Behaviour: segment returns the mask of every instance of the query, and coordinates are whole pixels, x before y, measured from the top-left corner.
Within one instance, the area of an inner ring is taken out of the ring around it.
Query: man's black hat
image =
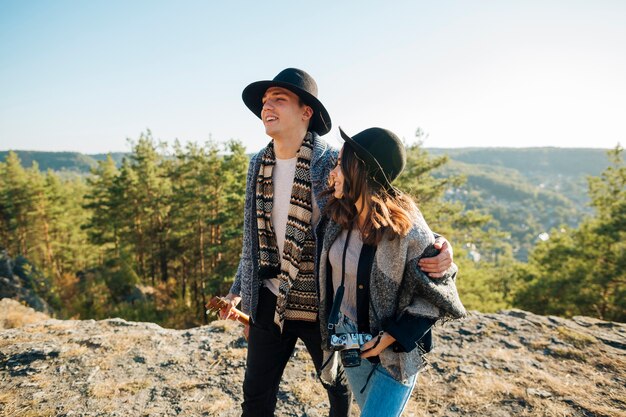
[[[302,101],[313,109],[314,113],[310,125],[310,130],[322,135],[328,133],[331,128],[331,120],[329,114],[322,104],[317,98],[318,91],[316,82],[309,74],[302,70],[294,68],[287,68],[279,73],[273,80],[259,81],[249,85],[243,90],[242,97],[245,104],[257,117],[261,118],[262,105],[262,98],[269,87],[281,87],[289,90],[299,96]]]
[[[380,184],[386,190],[392,190],[393,188],[391,184],[403,170],[406,164],[406,154],[404,146],[400,139],[393,132],[382,128],[374,127],[365,130],[351,137],[346,134],[341,128],[339,128],[342,138],[349,144],[356,154],[364,163],[370,177]]]

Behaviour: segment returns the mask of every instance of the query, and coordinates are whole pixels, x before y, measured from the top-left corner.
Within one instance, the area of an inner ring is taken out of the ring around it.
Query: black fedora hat
[[[258,81],[250,84],[243,91],[242,98],[247,107],[258,117],[261,118],[262,105],[262,98],[269,87],[281,87],[289,90],[299,96],[302,101],[313,109],[314,113],[311,120],[310,129],[322,136],[331,130],[331,120],[329,114],[322,104],[317,98],[318,91],[316,82],[309,74],[302,70],[294,68],[287,68],[279,73],[273,80]]]
[[[352,136],[348,136],[341,128],[339,128],[341,136],[351,147],[357,155],[364,163],[368,171],[368,175],[378,183],[386,190],[393,190],[392,182],[398,177],[405,167],[406,163],[406,152],[402,141],[392,132],[384,128],[372,127]]]

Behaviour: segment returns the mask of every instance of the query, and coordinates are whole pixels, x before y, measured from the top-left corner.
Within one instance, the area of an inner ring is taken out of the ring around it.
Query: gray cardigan
[[[242,251],[236,276],[230,292],[242,297],[242,310],[251,316],[252,320],[256,320],[256,315],[260,288],[262,284],[258,276],[259,251],[256,212],[256,180],[265,148],[251,158],[248,169],[244,213],[244,223]],[[316,202],[321,212],[323,212],[327,201],[327,197],[322,197],[321,193],[328,188],[328,176],[337,160],[338,151],[333,148],[318,135],[313,132],[313,153],[311,163],[311,169],[312,187]],[[313,224],[314,234],[317,225]]]
[[[404,313],[415,317],[442,318],[460,318],[465,316],[466,312],[459,298],[455,283],[457,267],[453,266],[442,279],[431,279],[421,271],[417,263],[427,249],[434,241],[433,234],[421,214],[406,237],[392,240],[385,238],[378,244],[372,266],[370,278],[370,293],[369,326],[372,334],[376,334],[383,329],[383,323],[388,320],[398,320]],[[341,231],[341,227],[330,220],[325,228],[319,263],[319,275],[320,309],[319,313],[323,344],[323,348],[327,350],[329,335],[327,324],[329,315],[327,297],[332,295],[326,294],[327,264],[329,249]],[[414,349],[409,352],[394,352],[390,346],[379,355],[381,364],[396,380],[405,380],[418,372],[423,365],[422,356],[419,349]],[[338,362],[337,354],[326,350],[324,362],[330,361],[322,372],[321,379],[331,384],[335,381]]]

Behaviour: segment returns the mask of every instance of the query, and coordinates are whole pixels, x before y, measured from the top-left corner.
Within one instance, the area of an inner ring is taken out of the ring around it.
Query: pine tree
[[[407,146],[407,166],[394,185],[413,196],[431,229],[435,232],[444,236],[453,244],[455,262],[459,267],[457,285],[466,307],[483,311],[493,311],[510,306],[511,288],[508,282],[511,269],[514,263],[511,246],[505,234],[495,229],[490,216],[473,210],[468,210],[459,202],[452,202],[445,199],[447,191],[463,186],[464,178],[457,176],[443,177],[437,174],[437,170],[443,167],[448,161],[447,156],[433,157],[421,146],[427,135],[420,129],[416,130],[417,143]]]
[[[99,161],[97,167],[92,169],[91,176],[87,180],[89,190],[85,196],[85,209],[89,210],[91,214],[83,227],[87,232],[90,241],[98,247],[100,264],[104,262],[104,258],[109,251],[114,251],[115,255],[119,257],[120,241],[120,224],[118,213],[122,206],[122,200],[116,197],[116,180],[120,173],[110,155],[108,155],[105,161]]]
[[[548,242],[539,242],[531,253],[528,264],[520,267],[515,273],[521,286],[515,295],[515,304],[541,314],[554,314],[568,316],[579,314],[595,316],[607,320],[626,321],[626,169],[623,158],[623,149],[619,146],[608,153],[611,164],[600,176],[589,178],[589,194],[591,198],[591,205],[596,211],[595,216],[585,219],[577,229],[565,227],[552,230]]]
[[[30,184],[33,178],[22,166],[19,157],[13,152],[9,152],[4,163],[0,164],[0,173],[2,177],[2,187],[0,191],[0,208],[2,223],[0,227],[3,244],[13,256],[21,255],[27,256],[30,249],[29,235],[33,228],[32,221],[35,210],[35,198]]]

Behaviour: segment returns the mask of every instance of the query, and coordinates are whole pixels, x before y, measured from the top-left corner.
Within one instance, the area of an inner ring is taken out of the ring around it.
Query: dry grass
[[[600,353],[592,357],[592,362],[595,367],[599,370],[605,372],[609,372],[625,374],[626,372],[626,360],[618,357],[611,358],[605,355]],[[622,376],[626,377],[626,375]]]
[[[235,321],[231,320],[217,320],[211,323],[212,328],[216,331],[221,332],[235,333],[238,331],[243,331],[243,325]]]
[[[114,338],[109,339],[110,344],[113,352],[123,352],[125,353],[139,345],[146,340],[146,335],[139,333],[141,334],[119,334]]]
[[[32,417],[53,417],[58,415],[58,412],[53,408],[42,409],[39,405],[35,405],[36,408],[32,408],[29,406],[20,409],[14,414],[7,414],[7,416]]]
[[[574,330],[566,327],[561,326],[557,328],[557,331],[563,340],[569,343],[578,348],[585,348],[589,346],[598,342],[598,340],[593,336],[583,333]]]
[[[533,340],[528,343],[528,348],[534,350],[543,350],[548,347],[551,343],[548,339],[540,339],[538,340]]]
[[[612,375],[606,375],[594,368],[584,363],[572,361],[565,367],[561,364],[552,363],[553,367],[542,370],[526,367],[514,377],[517,385],[543,389],[553,394],[554,397],[566,397],[572,399],[578,407],[586,410],[593,415],[604,416],[610,416],[625,415],[624,410],[620,410],[610,405],[610,399],[604,387],[611,385]],[[529,404],[537,409],[553,410],[543,415],[566,415],[571,412],[571,407],[567,406],[553,398],[545,399],[526,395],[525,399]],[[564,414],[560,412],[564,407],[569,412]],[[578,378],[577,375],[585,375],[585,378]]]
[[[486,352],[486,356],[492,359],[501,361],[509,363],[516,358],[518,354],[514,350],[498,347],[490,350]]]
[[[38,384],[38,385],[40,389],[46,389],[54,385],[55,381],[51,380],[50,377],[44,374],[35,374],[28,377],[30,382]]]
[[[74,328],[76,326],[70,321],[53,320],[44,324],[35,325],[24,328],[23,331],[28,333],[39,334],[53,332],[60,332],[69,330]]]
[[[491,373],[480,373],[470,376],[461,375],[456,383],[457,387],[451,399],[452,402],[463,409],[470,410],[477,412],[490,408],[494,403],[498,403],[504,399],[513,399],[522,398],[525,394],[524,389],[513,383],[507,378]]]
[[[566,347],[556,347],[551,349],[550,350],[550,354],[555,357],[560,358],[569,359],[581,362],[587,362],[587,355],[583,352],[578,349],[574,348]]]
[[[130,381],[119,385],[117,389],[121,392],[124,392],[133,395],[137,394],[138,392],[151,386],[150,381],[146,380],[141,380],[137,381]]]
[[[17,328],[50,319],[50,317],[43,313],[37,312],[31,308],[23,305],[16,301],[7,299],[3,299],[0,303],[0,329],[6,329]]]
[[[20,391],[14,386],[9,387],[2,387],[7,391],[0,393],[0,415],[7,417],[31,417],[40,416],[45,417],[58,415],[58,413],[54,410],[53,405],[44,404],[40,401],[36,400],[29,400],[27,401],[19,395]]]
[[[9,339],[1,340],[0,341],[0,348],[2,348],[22,343],[30,342],[31,340],[30,338],[26,339],[18,337],[17,337]]]
[[[626,416],[624,397],[624,391],[616,387],[614,380],[616,374],[604,372],[597,364],[615,371],[621,366],[619,373],[624,374],[626,369],[624,361],[614,360],[600,356],[594,359],[597,363],[592,365],[582,361],[568,361],[567,365],[540,354],[533,355],[535,360],[543,365],[546,369],[537,369],[526,361],[514,362],[520,351],[500,348],[496,348],[484,353],[491,359],[513,364],[520,369],[513,373],[483,369],[475,366],[475,373],[470,375],[460,374],[454,376],[449,372],[442,376],[431,368],[423,372],[419,375],[415,390],[405,412],[406,416],[441,416],[448,415],[451,409],[461,415],[489,415],[490,410],[501,408],[506,404],[515,408],[514,415],[525,416],[570,416],[576,407],[590,415],[605,416]],[[574,349],[567,349],[560,353],[578,360],[582,353]],[[548,398],[529,394],[528,388],[538,389],[550,393]],[[576,334],[575,338],[589,344],[593,342]],[[570,399],[567,403],[562,398]],[[580,379],[578,375],[586,375]],[[614,387],[610,391],[607,387]]]
[[[207,393],[198,403],[191,407],[196,413],[205,414],[212,417],[216,417],[222,415],[224,410],[233,409],[236,405],[233,400],[226,394],[216,389],[213,389]]]
[[[198,389],[202,389],[207,384],[206,381],[202,381],[197,379],[195,380],[186,380],[182,382],[177,385],[177,389],[181,390],[182,391],[192,391]]]
[[[143,380],[127,381],[118,383],[109,380],[96,383],[89,388],[89,392],[90,396],[100,399],[106,398],[110,398],[115,395],[135,395],[142,390],[146,389],[153,385],[149,380]]]
[[[89,350],[87,347],[79,345],[73,344],[68,348],[64,350],[60,353],[60,357],[65,358],[80,357],[85,355]]]
[[[105,381],[96,383],[89,388],[89,396],[100,399],[104,398],[108,398],[112,396],[116,393],[116,389],[114,385],[109,381]]]
[[[308,377],[304,377],[299,379],[290,385],[289,389],[294,395],[298,402],[311,406],[318,405],[321,398],[326,398],[326,392],[321,383],[316,378]]]
[[[229,348],[219,352],[219,356],[221,359],[225,359],[242,361],[246,360],[247,353],[247,349],[241,348]]]

